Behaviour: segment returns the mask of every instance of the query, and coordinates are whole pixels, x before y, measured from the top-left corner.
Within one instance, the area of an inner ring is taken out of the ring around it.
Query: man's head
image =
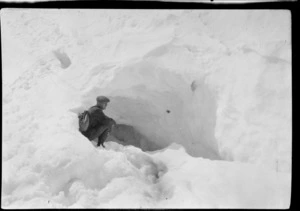
[[[97,105],[103,109],[103,111],[106,107],[108,102],[110,102],[110,101],[107,97],[103,96],[99,96],[96,98],[97,104]]]

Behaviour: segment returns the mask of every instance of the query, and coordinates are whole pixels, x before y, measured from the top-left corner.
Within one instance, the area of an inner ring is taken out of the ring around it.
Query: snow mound
[[[90,144],[83,142],[82,147],[89,151],[83,156],[73,154],[74,149],[63,150],[64,156],[57,154],[56,162],[50,163],[31,163],[31,168],[24,168],[11,178],[18,178],[18,180],[10,179],[3,179],[4,206],[8,208],[39,208],[43,207],[50,208],[168,208],[182,208],[186,207],[197,208],[262,208],[287,207],[290,194],[290,181],[285,173],[278,173],[266,170],[250,164],[235,164],[231,162],[219,161],[213,162],[205,159],[190,157],[180,145],[172,145],[166,149],[148,154],[133,146],[123,146],[113,142],[106,143],[106,150],[93,148]]]

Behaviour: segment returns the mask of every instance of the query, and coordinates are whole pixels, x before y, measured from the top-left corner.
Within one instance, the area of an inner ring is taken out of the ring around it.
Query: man
[[[104,147],[105,147],[103,143],[104,143],[109,133],[112,129],[112,127],[117,124],[116,123],[113,119],[106,116],[103,112],[104,109],[106,109],[107,105],[110,101],[107,97],[103,96],[98,96],[96,99],[97,103],[94,107],[93,105],[89,110],[90,116],[90,125],[88,129],[84,134],[85,136],[89,138],[90,141],[95,140],[93,139],[98,138],[98,141],[97,146],[100,146],[100,144]]]

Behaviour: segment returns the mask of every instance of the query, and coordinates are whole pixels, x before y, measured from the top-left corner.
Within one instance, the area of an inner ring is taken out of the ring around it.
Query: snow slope
[[[140,10],[73,10],[1,9],[3,80],[3,110],[2,199],[4,208],[25,207],[158,207],[259,208],[284,208],[289,207],[291,170],[291,59],[290,14],[286,11],[260,11]],[[125,135],[128,141],[139,142],[140,149],[133,146],[121,146],[114,137],[110,137],[111,142],[106,143],[106,149],[96,148],[78,132],[77,113],[94,104],[97,95],[108,95],[111,101],[105,113],[127,128],[124,134],[115,134],[117,138]]]

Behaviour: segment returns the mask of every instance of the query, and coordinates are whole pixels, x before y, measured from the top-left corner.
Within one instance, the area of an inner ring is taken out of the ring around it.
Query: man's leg
[[[98,141],[97,146],[100,146],[100,143],[105,149],[104,143],[108,135],[109,130],[107,129],[98,137]]]

